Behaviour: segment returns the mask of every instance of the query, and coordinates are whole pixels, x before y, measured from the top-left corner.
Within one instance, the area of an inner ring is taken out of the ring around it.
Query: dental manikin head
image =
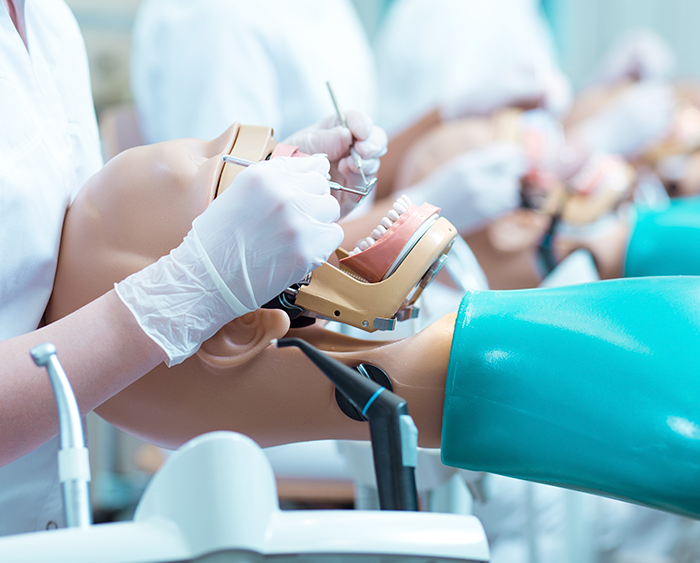
[[[666,126],[651,145],[631,159],[632,164],[641,171],[650,171],[658,177],[670,197],[694,196],[700,193],[700,83],[693,81],[682,81],[667,85],[669,92],[669,114]],[[575,106],[566,120],[567,127],[573,129],[597,113],[601,113],[621,102],[635,90],[644,88],[644,82],[626,80],[613,84],[605,84],[591,87],[578,95]]]
[[[630,197],[634,182],[633,170],[621,157],[595,154],[583,160],[573,148],[565,146],[562,126],[545,112],[507,109],[487,117],[466,119],[440,125],[421,138],[408,150],[397,175],[397,191],[420,182],[429,182],[431,175],[467,151],[479,150],[485,146],[512,145],[522,147],[527,163],[520,189],[521,204],[518,208],[499,214],[477,228],[461,232],[483,269],[492,289],[512,289],[536,287],[548,272],[541,248],[554,224],[558,233],[551,242],[548,260],[558,263],[574,251],[582,248],[591,251],[602,279],[621,276],[628,228],[624,213],[619,212],[620,205]]]
[[[279,309],[259,309],[227,324],[191,358],[169,369],[163,364],[96,409],[97,413],[126,432],[164,447],[175,448],[198,434],[216,430],[233,430],[246,434],[265,446],[312,439],[368,439],[367,425],[348,418],[337,406],[334,387],[297,349],[270,347],[270,339],[284,337],[291,325],[287,313]],[[225,185],[221,155],[229,153],[240,133],[237,123],[214,141],[185,139],[134,148],[119,154],[85,184],[66,216],[53,295],[47,311],[48,323],[61,318],[111,289],[113,284],[151,263],[180,244],[195,217],[203,211],[221,188],[236,189],[236,183]],[[291,331],[353,366],[366,362],[381,368],[390,378],[395,392],[408,401],[409,410],[419,428],[421,445],[439,446],[444,386],[455,315],[451,315],[412,338],[394,343],[367,342],[335,334],[317,325]]]
[[[670,390],[669,402],[687,394],[687,381],[679,387],[660,383],[653,365],[667,369],[670,353],[633,345],[639,328],[641,341],[660,345],[679,342],[673,323],[661,323],[663,336],[655,339],[656,327],[637,320],[665,300],[641,290],[643,280],[621,280],[628,285],[593,284],[560,289],[555,292],[474,292],[464,300],[460,325],[456,313],[448,315],[411,338],[387,343],[359,340],[328,331],[318,324],[290,331],[288,313],[278,309],[260,309],[232,321],[204,343],[195,355],[170,369],[162,364],[97,408],[95,412],[119,428],[149,442],[172,449],[207,431],[230,430],[246,434],[263,446],[318,439],[369,439],[368,425],[349,418],[338,406],[334,387],[298,348],[274,348],[269,340],[289,334],[303,338],[348,365],[372,364],[387,374],[395,393],[404,398],[419,430],[419,445],[440,447],[445,406],[445,448],[472,454],[487,445],[497,449],[492,462],[514,459],[504,454],[517,442],[516,457],[532,445],[559,436],[563,445],[571,444],[572,435],[584,442],[584,448],[531,448],[530,453],[545,463],[533,467],[531,477],[552,476],[552,484],[582,486],[576,479],[582,472],[586,491],[609,491],[623,498],[649,500],[615,486],[627,480],[626,464],[616,464],[624,456],[645,471],[637,482],[653,487],[661,481],[651,469],[659,463],[654,449],[638,464],[627,452],[647,449],[648,433],[667,437],[645,400],[633,418],[616,407],[629,397],[629,377],[639,377],[660,391]],[[195,217],[211,202],[221,175],[221,155],[229,150],[237,132],[236,125],[214,141],[181,140],[134,148],[118,155],[86,183],[66,215],[54,290],[47,312],[48,323],[66,315],[111,289],[114,283],[153,262],[181,242]],[[684,319],[691,330],[693,317],[678,314],[692,304],[674,291],[664,292],[674,306],[660,307],[670,319]],[[588,362],[571,362],[571,352],[592,348],[603,354],[588,354],[602,378],[585,378]],[[600,395],[599,381],[612,383],[611,410],[590,408]],[[609,323],[610,295],[621,296],[617,288],[631,288],[629,300],[614,298],[622,324]],[[550,384],[561,380],[561,365],[578,368],[580,377],[567,378],[572,387]],[[695,281],[688,277],[673,281],[686,285],[687,295],[696,295]],[[695,454],[697,440],[690,436],[683,451]],[[552,414],[552,425],[543,425],[542,405]],[[460,408],[460,402],[470,396],[479,408]],[[475,443],[461,450],[456,436]],[[599,429],[604,439],[590,438],[589,429]],[[499,400],[485,400],[480,390],[487,390]],[[631,428],[646,440],[629,440]],[[663,395],[659,413],[671,405]],[[567,425],[561,423],[563,413],[573,417]],[[553,337],[553,346],[535,345]],[[591,467],[599,470],[592,479],[587,476]],[[515,469],[495,467],[507,475]],[[652,436],[652,444],[667,443]],[[569,299],[563,307],[557,296]],[[652,361],[651,371],[640,369]],[[238,189],[235,180],[226,190]],[[574,460],[577,471],[565,463]],[[449,362],[450,388],[446,390]]]

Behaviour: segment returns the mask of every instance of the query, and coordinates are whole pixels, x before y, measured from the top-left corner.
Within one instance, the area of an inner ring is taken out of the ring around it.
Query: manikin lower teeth
[[[404,214],[406,211],[406,207],[401,203],[403,202],[396,201],[393,205],[393,209],[400,215]]]
[[[381,221],[379,225],[372,231],[371,236],[367,237],[363,240],[358,242],[356,247],[347,254],[352,256],[367,249],[380,239],[399,217],[407,211],[408,207],[412,204],[408,196],[402,195],[394,202],[393,207]]]
[[[387,229],[381,225],[380,225],[372,231],[371,236],[376,240],[377,240],[382,237],[384,233],[385,234]]]

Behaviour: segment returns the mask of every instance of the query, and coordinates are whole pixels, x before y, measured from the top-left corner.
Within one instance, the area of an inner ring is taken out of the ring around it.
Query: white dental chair
[[[278,563],[306,561],[353,562],[409,561],[414,562],[485,562],[489,560],[489,550],[481,524],[475,517],[411,512],[357,511],[281,511],[278,504],[274,475],[264,452],[251,440],[237,433],[216,432],[196,438],[171,455],[149,484],[137,508],[133,521],[72,528],[0,538],[0,552],[3,560],[17,563],[43,561],[61,562],[148,563],[181,561],[255,563],[269,560]]]

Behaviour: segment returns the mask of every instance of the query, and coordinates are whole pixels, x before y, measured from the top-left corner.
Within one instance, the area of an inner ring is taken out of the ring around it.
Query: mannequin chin
[[[204,432],[224,429],[242,432],[266,446],[296,441],[331,438],[369,439],[366,425],[347,418],[336,405],[333,385],[298,350],[272,348],[269,340],[283,337],[289,330],[289,319],[284,311],[261,309],[229,322],[191,358],[170,369],[163,364],[95,410],[114,425],[151,443],[173,448]],[[53,295],[47,310],[48,323],[61,318],[111,289],[113,284],[150,264],[180,244],[195,217],[213,200],[222,168],[221,154],[230,151],[237,129],[237,123],[214,141],[186,139],[139,147],[120,153],[86,183],[68,212],[64,228]],[[346,337],[316,326],[292,331],[350,365],[373,363],[389,374],[396,392],[408,401],[409,409],[419,428],[422,446],[439,446],[443,395],[454,317],[449,315],[416,337],[394,343],[371,343]],[[235,181],[228,189],[236,189]]]

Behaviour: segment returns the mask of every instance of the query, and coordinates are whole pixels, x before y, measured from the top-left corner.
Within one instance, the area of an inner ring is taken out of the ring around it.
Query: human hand
[[[522,148],[514,144],[498,143],[479,150],[469,151],[451,160],[405,192],[413,202],[419,205],[426,201],[441,208],[441,214],[449,220],[462,234],[475,230],[490,219],[519,206],[520,198],[521,179],[527,171],[527,162]]]
[[[308,154],[324,153],[337,168],[348,186],[364,186],[362,178],[350,152],[352,149],[359,156],[364,173],[368,180],[377,174],[380,164],[379,158],[386,154],[388,141],[387,135],[382,128],[375,126],[370,118],[362,112],[352,110],[345,112],[346,128],[341,125],[336,115],[332,115],[290,136],[284,143],[299,146],[300,150]]]
[[[570,133],[571,139],[592,151],[621,154],[627,157],[635,157],[665,137],[670,129],[673,116],[674,93],[671,85],[665,82],[643,81],[632,85],[619,97],[606,107],[575,127]]]
[[[157,262],[116,285],[117,293],[132,312],[143,329],[168,354],[169,366],[181,362],[195,352],[204,341],[233,319],[258,308],[323,263],[342,242],[344,232],[335,222],[339,216],[339,204],[331,195],[327,178],[330,162],[323,156],[312,156],[308,158],[278,158],[253,165],[242,171],[228,188],[197,218],[182,244]]]

